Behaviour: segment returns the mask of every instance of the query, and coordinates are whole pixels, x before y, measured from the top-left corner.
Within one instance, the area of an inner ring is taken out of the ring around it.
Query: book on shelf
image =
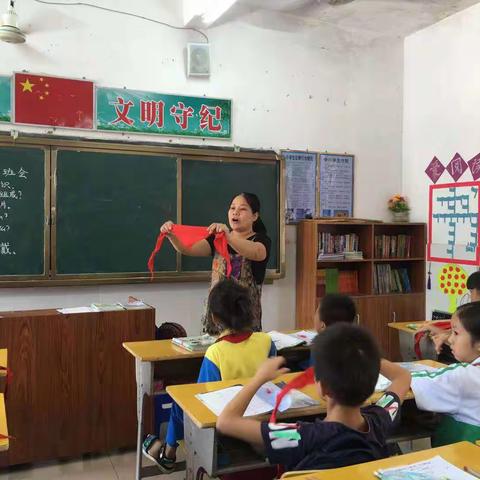
[[[328,233],[329,232],[319,232],[319,239],[318,252],[319,256],[329,254],[342,254],[346,251],[350,252],[359,250],[359,236],[353,233],[344,235]]]
[[[243,416],[249,416],[267,413],[273,410],[277,397],[285,383],[281,382],[277,385],[272,382],[268,382],[261,386],[250,402]],[[225,407],[240,391],[243,387],[240,385],[233,386],[207,393],[196,394],[196,398],[206,405],[215,415],[219,416]],[[303,408],[316,405],[320,403],[309,396],[298,390],[294,389],[287,393],[280,403],[279,410],[281,412],[291,408]]]
[[[317,297],[322,298],[325,294],[334,293],[338,293],[354,295],[359,293],[358,274],[358,270],[322,269],[317,271]]]
[[[375,258],[379,259],[398,258],[411,258],[411,250],[412,236],[401,234],[399,235],[376,235],[374,242]]]
[[[172,338],[172,343],[176,345],[189,351],[196,352],[206,351],[218,338],[206,334],[200,336],[182,337]]]
[[[390,264],[376,264],[374,274],[374,293],[379,294],[402,293],[411,293],[412,289],[407,268],[392,268]]]

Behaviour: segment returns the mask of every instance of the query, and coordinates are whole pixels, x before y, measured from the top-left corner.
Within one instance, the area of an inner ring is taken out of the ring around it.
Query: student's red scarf
[[[425,336],[429,332],[425,331],[422,331],[415,333],[414,340],[414,350],[418,360],[422,360],[422,354],[420,344],[421,341]],[[446,320],[444,321],[439,321],[431,322],[432,325],[437,327],[443,330],[449,330],[451,327],[451,320]]]
[[[207,238],[211,235],[208,231],[206,227],[178,225],[173,225],[172,232],[186,247],[190,247],[197,242]],[[231,266],[227,240],[225,232],[215,233],[214,244],[215,250],[226,260],[226,276],[229,277],[231,273]],[[154,260],[161,247],[166,234],[162,233],[157,238],[155,247],[148,260],[148,268],[151,274],[151,278],[153,281],[154,269]]]
[[[300,389],[315,382],[315,379],[313,367],[309,367],[309,368],[286,384],[277,396],[274,409],[273,410],[270,419],[270,423],[276,423],[276,415],[281,402],[284,397],[290,390],[295,389]]]

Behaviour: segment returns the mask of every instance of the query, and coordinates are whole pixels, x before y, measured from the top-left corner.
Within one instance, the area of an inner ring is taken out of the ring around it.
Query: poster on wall
[[[202,97],[196,97],[166,94],[134,90],[97,87],[96,92],[96,113],[97,129],[101,130],[168,135],[221,138],[227,139],[231,137],[231,100]]]
[[[480,265],[480,250],[478,246],[478,234],[480,197],[479,193],[480,182],[466,182],[462,183],[455,183],[434,185],[430,185],[429,206],[428,239],[428,260],[433,261],[463,265]]]
[[[311,218],[315,215],[316,199],[316,183],[317,153],[301,151],[282,151],[281,154],[285,160],[286,182],[286,223],[295,223],[303,219]]]
[[[11,122],[11,77],[0,76],[0,122]]]
[[[338,216],[353,217],[354,161],[354,155],[320,154],[319,159],[320,210],[319,213],[321,217],[333,217]]]

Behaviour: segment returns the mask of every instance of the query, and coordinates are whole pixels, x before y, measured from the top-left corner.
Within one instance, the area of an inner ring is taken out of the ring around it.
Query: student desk
[[[136,480],[150,476],[159,475],[158,467],[143,467],[141,447],[144,437],[144,423],[145,397],[153,395],[154,362],[155,364],[155,377],[162,380],[166,384],[172,382],[177,383],[189,383],[196,382],[202,361],[204,356],[204,352],[192,352],[175,345],[169,340],[158,340],[154,341],[128,342],[123,343],[123,347],[135,357],[135,365],[137,389],[137,443]],[[309,358],[310,347],[304,345],[283,350],[279,353],[289,361],[300,361]]]
[[[0,370],[0,384],[2,388],[0,388],[1,393],[0,394],[0,435],[6,436],[8,437],[8,430],[6,412],[4,395],[6,382],[6,370]],[[0,349],[0,366],[7,368],[7,349]],[[0,438],[0,452],[8,450],[9,446],[9,439],[7,438]]]
[[[425,324],[430,323],[430,321],[413,321],[411,322],[396,322],[388,323],[388,327],[389,327],[398,331],[400,350],[402,361],[414,361],[418,360],[414,350],[414,334]],[[427,348],[423,348],[422,352],[426,358],[430,358],[433,359],[437,357],[432,343]]]
[[[246,384],[250,379],[242,379],[217,382],[171,386],[166,388],[173,400],[184,410],[184,421],[186,457],[187,479],[196,479],[198,472],[205,471],[210,477],[267,466],[264,457],[252,451],[245,455],[245,443],[222,437],[220,441],[215,428],[217,418],[215,414],[204,405],[195,395],[225,388],[233,385]],[[300,390],[320,402],[314,406],[305,408],[291,409],[277,415],[279,421],[286,419],[321,415],[326,413],[326,404],[318,395],[315,385],[310,385]],[[223,466],[220,450],[223,441],[234,449]],[[384,392],[376,392],[367,400],[366,404],[374,403],[382,396]],[[289,381],[299,373],[290,373],[280,377],[274,381]],[[437,362],[426,360],[418,362],[426,365],[438,367],[442,365]],[[243,445],[242,455],[237,454],[239,443]],[[270,414],[256,417],[263,420],[268,420]],[[413,392],[407,394],[406,399],[413,399]]]
[[[291,472],[281,477],[298,480],[341,480],[345,479],[366,480],[371,480],[375,478],[374,473],[380,469],[383,469],[402,466],[431,459],[438,454],[447,461],[462,469],[465,465],[475,470],[480,470],[480,448],[468,442],[460,442],[454,444],[393,457],[337,469],[300,473]]]

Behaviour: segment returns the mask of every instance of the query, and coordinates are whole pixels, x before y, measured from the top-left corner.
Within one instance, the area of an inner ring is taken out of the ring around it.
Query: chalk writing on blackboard
[[[0,234],[10,232],[11,228],[11,220],[15,217],[16,205],[23,200],[23,188],[28,179],[28,171],[21,167],[19,168],[4,168],[0,175]],[[15,246],[9,241],[0,241],[0,256],[16,255]]]

